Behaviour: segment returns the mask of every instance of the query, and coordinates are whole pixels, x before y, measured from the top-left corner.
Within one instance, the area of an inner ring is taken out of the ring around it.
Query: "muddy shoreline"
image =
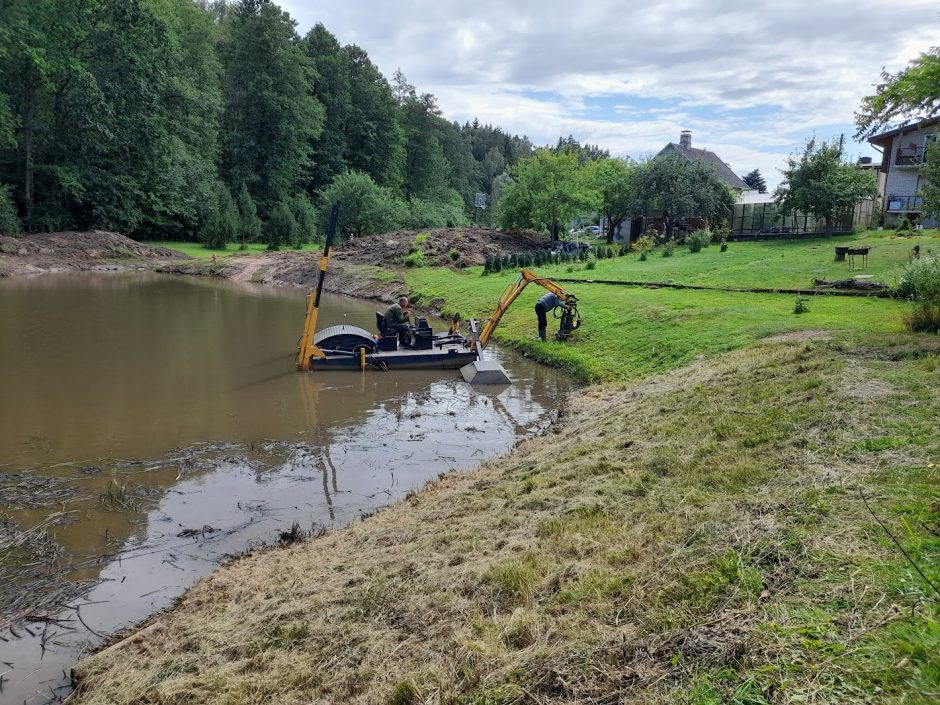
[[[100,258],[83,258],[73,257],[70,261],[74,266],[66,267],[59,264],[52,264],[49,252],[42,253],[47,267],[40,272],[34,266],[20,268],[15,276],[29,277],[43,273],[65,273],[79,271],[93,272],[105,269],[110,272],[117,270],[132,271],[153,271],[159,274],[169,273],[187,276],[178,278],[181,286],[183,279],[193,276],[230,280],[235,283],[244,282],[273,284],[283,287],[306,288],[311,285],[306,278],[316,271],[317,255],[293,252],[267,253],[259,256],[240,255],[235,266],[227,265],[213,267],[211,263],[174,257],[168,261],[148,259],[145,253],[132,260],[133,264],[121,262],[114,266],[102,263]],[[37,640],[36,652],[48,645],[61,647],[63,643],[73,644],[80,640],[84,629],[94,635],[123,633],[119,630],[115,632],[100,626],[96,619],[99,615],[95,614],[97,608],[82,595],[89,588],[89,584],[72,584],[64,583],[54,591],[59,598],[48,601],[49,605],[63,603],[75,606],[61,613],[41,605],[31,603],[13,615],[13,627],[16,631],[11,634],[15,640],[26,639],[32,642]],[[362,286],[357,289],[350,283],[336,285],[344,296],[356,295],[363,299],[393,298],[399,294],[400,279],[392,279],[378,268],[364,272],[355,265],[341,265],[349,273],[347,283],[353,278]],[[200,548],[204,542],[208,547],[219,543],[219,536],[226,542],[228,531],[217,521],[211,521],[215,528],[222,526],[222,533],[213,532],[196,537],[196,543]],[[34,283],[45,289],[56,281],[85,281],[86,277],[65,277],[60,280],[54,277],[36,279]],[[126,549],[121,548],[112,556],[103,556],[93,561],[96,565],[106,565],[113,557],[119,561],[128,559]],[[452,450],[438,448],[437,452],[445,454],[440,462],[440,469],[445,470],[453,466],[448,459],[451,455],[459,455]],[[444,419],[446,423],[466,424],[466,419],[447,412]],[[209,291],[217,290],[221,285],[207,281],[197,285],[198,290]],[[203,526],[194,520],[178,528],[182,530],[199,529]],[[82,467],[80,471],[94,471],[95,475],[109,474],[96,467]],[[164,277],[151,274],[148,279],[172,282],[174,277]],[[132,580],[129,576],[115,574],[109,579],[113,585],[115,580]],[[165,602],[156,606],[152,613],[158,615],[163,613],[167,606]],[[102,281],[112,282],[122,279],[120,273],[113,276],[101,277]],[[505,414],[505,408],[494,400],[494,410]],[[124,503],[129,502],[134,498],[122,495],[115,500]],[[60,485],[50,479],[48,483],[51,493]],[[7,674],[6,688],[8,693],[10,686],[10,674]],[[62,692],[60,684],[55,687],[57,698]],[[439,389],[437,396],[429,402],[441,402]],[[547,420],[547,425],[551,424],[555,417],[553,412]],[[482,433],[482,426],[478,429],[471,429],[471,433]],[[539,433],[545,433],[547,426],[540,426]],[[86,628],[81,620],[87,620],[91,626]],[[23,476],[28,480],[35,479],[24,472]],[[233,551],[228,555],[241,555],[241,551]],[[336,491],[334,477],[331,495]],[[288,292],[282,292],[278,297],[288,296]],[[139,592],[144,593],[150,591],[140,587]],[[409,413],[406,418],[415,418],[415,414]],[[239,287],[254,291],[256,287]],[[119,480],[115,486],[123,486],[123,481]],[[290,294],[291,300],[298,300],[295,295]],[[423,425],[427,426],[427,421],[420,421]],[[12,480],[18,481],[19,475]],[[154,298],[164,299],[158,295]],[[331,277],[334,271],[331,266]],[[203,556],[200,561],[207,560]],[[334,495],[333,501],[338,501]],[[121,627],[127,626],[127,621]],[[263,290],[264,286],[256,289]]]
[[[258,254],[234,255],[217,264],[196,260],[156,264],[149,268],[158,273],[186,276],[197,276],[217,278],[237,282],[244,282],[309,289],[316,285],[318,254],[287,251]],[[335,261],[331,260],[329,274],[324,283],[324,291],[365,300],[391,302],[407,292],[401,272]]]
[[[859,356],[821,339],[772,341],[620,389],[596,386],[583,389],[549,433],[520,443],[511,453],[490,459],[477,472],[444,474],[367,520],[284,549],[253,553],[217,569],[163,612],[112,640],[111,645],[75,666],[75,702],[90,705],[163,701],[172,697],[204,702],[461,703],[675,702],[703,668],[734,669],[777,656],[778,641],[763,637],[767,611],[813,603],[818,590],[851,580],[852,571],[830,577],[816,564],[832,530],[857,526],[857,499],[832,495],[824,516],[804,507],[806,497],[838,475],[861,481],[872,468],[866,455],[843,453],[843,469],[826,468],[823,454],[787,441],[792,418],[775,425],[781,445],[748,447],[757,423],[739,415],[758,414],[762,402],[753,395],[758,383],[779,385],[795,418],[818,414],[807,433],[827,427],[830,404],[839,406],[842,424],[834,442],[847,449],[878,414],[855,404],[846,357]],[[692,446],[697,432],[687,419],[705,404],[733,437],[704,451]],[[754,584],[745,589],[737,571],[723,581],[707,583],[722,599],[702,600],[697,577],[715,581],[731,551],[743,551],[755,541],[747,567]],[[821,365],[832,373],[825,410],[802,389]],[[893,598],[873,606],[872,624],[900,615]],[[857,562],[854,545],[833,559],[848,568]],[[873,375],[881,363],[875,357],[858,361]],[[852,643],[852,627],[830,638]],[[879,561],[887,558],[883,548],[866,546]],[[798,580],[813,581],[813,590],[802,589]]]
[[[197,259],[173,250],[143,244],[112,231],[50,233],[0,237],[0,278],[67,272],[144,271],[179,275],[213,277],[239,282],[248,282],[310,289],[317,283],[319,254],[289,250],[259,253],[235,253],[213,262],[208,259]],[[427,266],[465,267],[482,265],[488,255],[528,252],[545,244],[538,236],[527,232],[507,232],[486,228],[447,228],[422,231],[403,231],[349,241],[333,249],[324,291],[374,301],[391,302],[408,292],[404,280],[402,259],[419,250]],[[438,313],[432,301],[428,311]]]

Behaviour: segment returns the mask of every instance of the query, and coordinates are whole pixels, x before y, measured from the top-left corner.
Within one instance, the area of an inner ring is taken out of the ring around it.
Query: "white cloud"
[[[714,149],[740,173],[758,166],[773,183],[785,157],[815,131],[824,139],[833,132],[848,131],[861,97],[871,92],[883,67],[896,70],[936,42],[940,25],[933,0],[900,0],[886,7],[883,0],[794,0],[771,2],[727,0],[674,0],[670,4],[648,0],[593,0],[577,3],[546,0],[456,2],[452,0],[388,0],[380,4],[349,0],[344,3],[312,3],[301,0],[279,1],[298,21],[302,32],[320,21],[343,42],[360,44],[388,77],[399,66],[419,89],[435,93],[446,116],[461,121],[477,117],[546,144],[566,134],[610,148],[613,153],[638,155],[655,151],[685,128],[693,129],[696,144]],[[602,110],[591,105],[591,99],[603,99],[613,106]],[[650,100],[666,102],[672,109],[646,108]]]

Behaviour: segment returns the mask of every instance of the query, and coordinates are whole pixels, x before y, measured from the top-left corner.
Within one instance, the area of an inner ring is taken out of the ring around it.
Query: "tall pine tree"
[[[226,127],[224,134],[221,172],[230,185],[246,184],[263,215],[301,188],[308,177],[314,140],[320,136],[324,120],[324,108],[311,93],[316,74],[312,61],[305,54],[295,31],[295,24],[288,14],[268,0],[241,0],[229,10],[223,49],[225,111],[223,121]]]
[[[753,170],[741,178],[747,185],[761,193],[766,193],[767,189],[765,181],[758,168]]]

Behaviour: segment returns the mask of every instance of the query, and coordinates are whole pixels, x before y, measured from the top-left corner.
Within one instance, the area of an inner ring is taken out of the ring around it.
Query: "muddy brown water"
[[[0,280],[0,703],[44,702],[68,692],[68,670],[77,658],[107,637],[163,608],[225,558],[255,546],[274,543],[296,523],[301,532],[341,525],[373,512],[445,470],[472,467],[544,428],[574,384],[569,378],[506,351],[493,350],[516,383],[504,389],[469,388],[455,371],[295,373],[293,354],[304,313],[304,291],[139,273],[59,275]],[[376,304],[326,295],[320,327],[346,322],[372,330]]]

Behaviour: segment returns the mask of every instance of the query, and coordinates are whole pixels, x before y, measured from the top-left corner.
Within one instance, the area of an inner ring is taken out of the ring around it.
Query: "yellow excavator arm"
[[[490,317],[484,324],[479,335],[479,344],[485,348],[492,333],[495,329],[505,312],[518,297],[529,283],[534,283],[557,295],[568,306],[575,307],[577,299],[552,280],[539,276],[530,270],[524,268],[505,291],[500,299],[496,309]],[[576,327],[581,323],[579,318]]]
[[[305,371],[311,369],[311,357],[324,358],[325,354],[313,342],[316,333],[321,296],[338,219],[340,205],[337,201],[332,207],[326,240],[323,252],[318,265],[318,280],[316,288],[308,294],[305,320],[303,332],[298,345],[297,366],[298,370]]]

